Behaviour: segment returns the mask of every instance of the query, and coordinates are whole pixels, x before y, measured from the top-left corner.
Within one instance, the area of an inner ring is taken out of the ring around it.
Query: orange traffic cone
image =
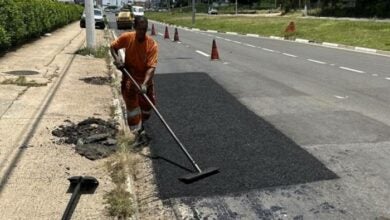
[[[216,44],[215,39],[213,39],[212,46],[211,56],[211,60],[219,60],[219,56]]]
[[[152,36],[156,35],[154,24],[152,24],[151,30],[151,34]]]
[[[168,27],[166,26],[165,30],[164,39],[169,39]]]
[[[175,28],[174,41],[179,41],[178,31],[177,28]]]

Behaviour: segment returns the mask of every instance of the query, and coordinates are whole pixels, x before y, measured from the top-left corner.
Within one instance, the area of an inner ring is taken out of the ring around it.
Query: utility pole
[[[192,26],[196,25],[195,24],[195,15],[196,11],[195,4],[195,0],[192,0]]]
[[[238,4],[237,0],[235,0],[235,15],[239,14],[238,13]]]
[[[95,47],[96,42],[95,37],[95,26],[94,13],[94,9],[93,0],[85,0],[85,12],[86,18],[85,16],[86,24],[86,32],[87,48],[94,49]]]

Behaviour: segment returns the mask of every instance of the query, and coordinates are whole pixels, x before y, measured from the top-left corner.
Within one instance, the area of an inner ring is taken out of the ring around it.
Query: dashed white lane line
[[[333,96],[339,99],[345,99],[349,97],[347,96],[341,96],[335,95]]]
[[[231,41],[238,44],[242,44],[242,42],[232,40],[234,41]]]
[[[215,37],[219,39],[224,39],[222,37],[216,36]]]
[[[389,80],[390,80],[390,77],[387,77],[384,79]]]
[[[261,49],[267,51],[271,52],[275,52],[275,51],[267,48],[263,48]]]
[[[326,62],[315,60],[311,59],[307,59],[308,61],[321,64],[326,64]]]
[[[363,71],[354,69],[346,67],[340,66],[339,68],[350,71],[360,73],[366,73]]]
[[[284,55],[291,57],[298,57],[296,55],[285,53],[281,53]]]
[[[256,46],[249,44],[243,44],[249,47],[256,48]]]
[[[196,50],[196,52],[204,56],[209,57],[210,57],[210,55],[199,50]]]
[[[229,38],[225,38],[223,39],[229,42],[233,41],[229,39],[227,39]]]

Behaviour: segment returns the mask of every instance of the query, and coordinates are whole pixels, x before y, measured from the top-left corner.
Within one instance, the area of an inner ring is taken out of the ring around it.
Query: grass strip
[[[215,30],[225,32],[237,32],[243,34],[251,33],[252,34],[258,34],[262,36],[285,36],[284,30],[292,20],[295,24],[296,30],[293,37],[307,39],[316,42],[328,42],[354,46],[364,47],[390,51],[390,22],[362,21],[354,21],[327,19],[312,19],[302,17],[295,14],[291,16],[281,16],[271,17],[253,16],[215,15],[196,14],[196,23],[193,27],[205,30]],[[147,12],[146,16],[151,19],[171,24],[192,27],[191,23],[192,17],[191,13],[150,12]]]

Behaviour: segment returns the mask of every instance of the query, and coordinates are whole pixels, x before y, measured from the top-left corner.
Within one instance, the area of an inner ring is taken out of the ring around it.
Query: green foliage
[[[64,4],[56,1],[48,0],[0,0],[0,52],[5,50],[11,46],[17,45],[30,39],[38,37],[45,33],[56,29],[79,19],[83,10],[82,6],[70,4]]]

